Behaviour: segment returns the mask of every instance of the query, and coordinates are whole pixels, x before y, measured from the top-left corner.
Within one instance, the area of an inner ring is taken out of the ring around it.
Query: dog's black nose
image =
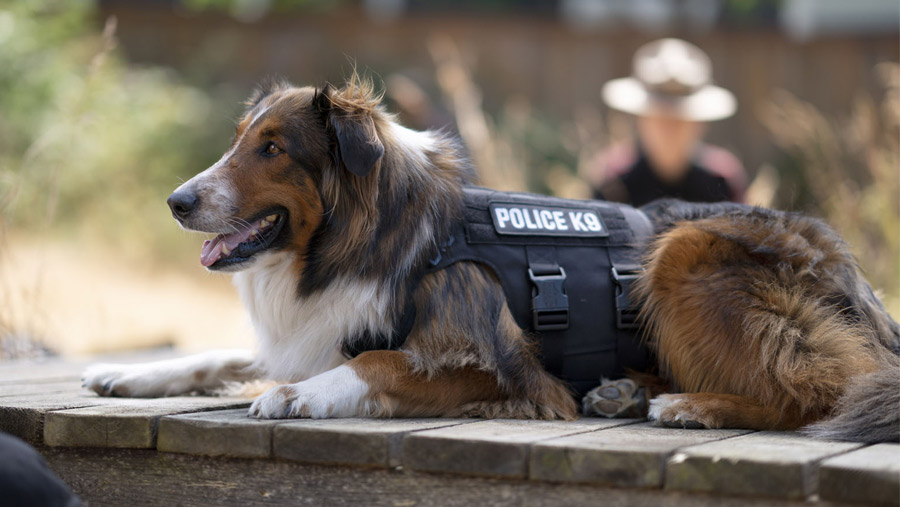
[[[167,200],[167,202],[174,216],[178,219],[186,219],[193,211],[196,208],[198,201],[196,194],[190,191],[183,190],[174,192]]]

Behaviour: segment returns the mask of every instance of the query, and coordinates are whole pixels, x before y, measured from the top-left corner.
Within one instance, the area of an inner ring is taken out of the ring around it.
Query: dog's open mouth
[[[209,269],[214,270],[229,268],[247,261],[254,255],[272,247],[283,227],[285,220],[285,215],[278,212],[271,212],[260,216],[249,222],[241,221],[242,225],[236,227],[236,232],[221,234],[210,240],[204,241],[201,253],[201,264]]]

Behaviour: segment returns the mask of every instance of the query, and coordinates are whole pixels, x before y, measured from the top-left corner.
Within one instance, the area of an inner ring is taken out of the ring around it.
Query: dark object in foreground
[[[41,455],[22,440],[5,433],[0,434],[0,495],[4,506],[76,507],[82,505],[81,500],[49,468]]]

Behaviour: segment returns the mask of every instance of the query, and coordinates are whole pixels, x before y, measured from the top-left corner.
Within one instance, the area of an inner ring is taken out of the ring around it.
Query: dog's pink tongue
[[[220,234],[211,240],[206,240],[203,244],[201,255],[201,264],[205,267],[209,267],[222,257],[223,246],[227,246],[229,251],[233,250],[241,243],[247,240],[254,231],[249,227],[238,232],[227,235]]]
[[[211,240],[204,241],[201,253],[200,262],[204,267],[208,267],[215,263],[221,256],[224,236],[220,235]]]

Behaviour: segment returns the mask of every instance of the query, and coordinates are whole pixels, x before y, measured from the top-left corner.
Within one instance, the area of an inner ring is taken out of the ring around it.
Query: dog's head
[[[237,271],[248,267],[261,253],[291,248],[302,252],[326,215],[343,195],[368,201],[365,190],[374,186],[371,182],[379,171],[384,150],[376,128],[378,98],[367,84],[354,80],[340,90],[327,85],[322,89],[293,87],[285,83],[275,83],[262,87],[250,98],[229,150],[212,166],[180,186],[167,200],[174,217],[185,229],[217,234],[215,238],[204,243],[200,262],[210,270]]]

